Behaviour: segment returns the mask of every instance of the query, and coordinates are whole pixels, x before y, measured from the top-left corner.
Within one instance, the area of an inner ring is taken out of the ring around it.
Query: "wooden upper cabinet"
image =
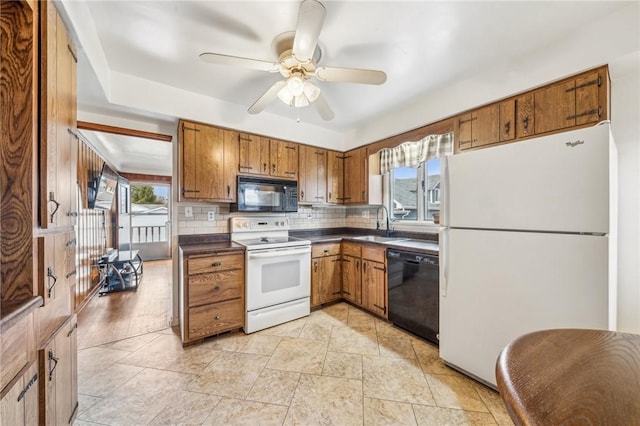
[[[457,149],[461,150],[483,146],[493,144],[500,141],[500,105],[496,104],[490,105],[459,116],[457,122],[458,135],[457,142]]]
[[[348,184],[345,184],[343,189],[344,193],[344,204],[359,204],[366,203],[368,199],[368,165],[367,146],[346,152],[345,155],[344,174],[348,174]]]
[[[500,116],[499,125],[499,141],[504,142],[512,140],[515,138],[516,130],[515,111],[516,111],[515,107],[516,103],[514,98],[510,100],[504,101],[499,104],[499,112]]]
[[[76,172],[75,157],[77,148],[74,134],[76,127],[76,62],[75,49],[64,24],[52,2],[40,2],[41,54],[40,125],[43,130],[40,137],[40,212],[39,219],[41,228],[73,227],[77,216],[76,199]]]
[[[546,87],[540,89],[534,92],[535,122],[535,133],[540,134],[575,126],[575,80],[569,80]]]
[[[269,175],[270,171],[269,138],[243,133],[239,133],[239,161],[238,172],[242,174]]]
[[[342,203],[344,199],[344,165],[345,159],[344,154],[336,151],[327,151],[327,203],[336,204]]]
[[[299,174],[298,178],[299,202],[304,203],[327,203],[327,150],[320,148],[302,145],[299,150]]]
[[[516,138],[522,138],[533,135],[535,130],[534,98],[533,93],[528,93],[517,97],[515,101],[516,103]]]
[[[271,163],[270,176],[277,177],[288,179],[298,179],[298,144],[279,140],[271,139],[270,142],[270,155]]]
[[[586,73],[576,78],[575,83],[576,120],[575,125],[577,126],[589,123],[596,123],[603,119],[606,114],[605,110],[606,106],[607,93],[604,87],[604,82],[607,77],[605,69],[598,69],[597,71]]]
[[[234,202],[236,197],[235,185],[236,169],[238,162],[238,133],[233,131],[196,123],[181,121],[179,130],[181,186],[180,195],[180,200],[206,200],[228,202]]]

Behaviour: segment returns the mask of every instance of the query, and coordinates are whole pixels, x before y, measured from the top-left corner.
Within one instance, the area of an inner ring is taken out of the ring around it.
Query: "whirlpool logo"
[[[566,142],[565,145],[572,148],[578,145],[584,144],[584,141],[582,140],[576,140],[578,141],[570,142]]]

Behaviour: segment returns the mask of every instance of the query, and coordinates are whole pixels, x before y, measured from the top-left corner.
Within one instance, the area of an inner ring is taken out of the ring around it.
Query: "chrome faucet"
[[[386,214],[386,231],[385,235],[386,237],[390,237],[391,236],[393,232],[390,228],[390,221],[389,212],[386,206],[382,204],[377,207],[376,212],[376,230],[380,230],[379,212],[380,208],[383,208]]]

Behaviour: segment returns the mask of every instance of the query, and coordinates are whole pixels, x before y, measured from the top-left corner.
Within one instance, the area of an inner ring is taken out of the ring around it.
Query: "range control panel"
[[[230,227],[231,233],[264,231],[276,231],[289,230],[289,219],[286,217],[232,217],[230,220]]]

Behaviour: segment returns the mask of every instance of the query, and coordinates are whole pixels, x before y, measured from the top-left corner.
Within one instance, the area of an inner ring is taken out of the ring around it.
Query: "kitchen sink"
[[[354,239],[375,242],[381,242],[400,241],[405,240],[405,238],[389,237],[380,236],[374,235],[369,235],[365,236],[351,237]]]

